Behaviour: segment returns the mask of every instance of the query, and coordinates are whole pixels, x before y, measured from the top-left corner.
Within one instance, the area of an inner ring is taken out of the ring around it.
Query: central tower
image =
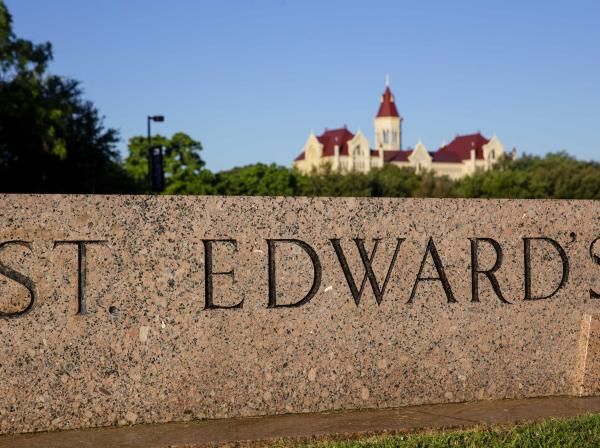
[[[389,78],[386,76],[386,89],[381,97],[381,101],[379,109],[375,119],[375,138],[376,150],[381,149],[385,151],[396,150],[402,150],[402,133],[401,129],[402,119],[398,113],[395,102],[395,99],[389,87]]]

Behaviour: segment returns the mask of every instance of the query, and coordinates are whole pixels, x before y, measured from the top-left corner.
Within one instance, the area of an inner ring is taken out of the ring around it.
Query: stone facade
[[[245,197],[0,195],[0,433],[55,430],[97,426],[368,408],[386,408],[417,404],[559,395],[599,394],[600,270],[600,202],[588,201],[459,200],[356,198],[261,198]]]
[[[329,130],[318,136],[310,134],[300,154],[294,161],[293,165],[303,173],[308,174],[328,164],[335,172],[367,172],[374,168],[380,168],[387,164],[412,168],[418,173],[430,170],[439,175],[455,179],[472,174],[479,170],[489,170],[505,152],[504,146],[496,135],[489,139],[479,133],[457,136],[449,144],[443,145],[436,151],[430,152],[422,142],[418,142],[413,149],[402,150],[402,118],[397,110],[394,96],[387,84],[374,122],[375,132],[375,149],[371,148],[370,143],[361,131],[354,134],[345,128]]]

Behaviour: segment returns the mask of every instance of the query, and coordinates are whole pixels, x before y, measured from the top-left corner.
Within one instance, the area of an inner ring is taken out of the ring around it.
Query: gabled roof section
[[[316,137],[319,142],[323,145],[322,157],[331,157],[335,155],[335,146],[340,146],[340,155],[349,155],[348,143],[355,135],[345,127],[341,128],[329,130],[326,129],[324,133]],[[304,151],[293,160],[298,161],[306,159]]]
[[[385,91],[381,98],[381,103],[376,117],[399,117],[399,115],[395,104],[395,100],[394,96],[391,91],[387,85]]]
[[[475,150],[475,158],[479,160],[484,160],[483,151],[483,146],[487,144],[490,140],[483,136],[479,133],[460,136],[455,137],[450,143],[441,147],[438,151],[433,154],[433,161],[436,162],[458,163],[464,160],[469,160],[471,156],[471,149]]]
[[[317,137],[318,141],[323,145],[323,157],[334,156],[335,152],[335,146],[340,146],[340,155],[349,155],[348,143],[355,135],[345,127],[331,130],[326,130],[324,133]]]

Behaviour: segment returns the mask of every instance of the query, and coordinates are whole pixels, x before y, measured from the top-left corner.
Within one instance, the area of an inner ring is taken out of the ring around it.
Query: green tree
[[[454,197],[454,182],[446,176],[438,176],[434,173],[429,171],[419,175],[419,180],[415,188],[412,192],[412,197],[431,197],[435,198]]]
[[[164,153],[163,163],[165,174],[165,194],[212,194],[214,179],[212,173],[204,168],[205,164],[200,155],[202,144],[183,132],[177,132],[170,139],[163,136],[154,136],[150,143],[146,137],[136,136],[129,139],[128,148],[129,153],[125,161],[125,170],[137,183],[142,191],[150,192],[148,155],[150,147],[159,146],[163,147]]]
[[[419,178],[415,173],[414,169],[410,168],[400,168],[394,165],[386,165],[382,168],[374,169],[369,172],[369,177],[371,181],[371,196],[382,197],[410,197],[419,185]]]
[[[317,169],[313,169],[312,173],[303,177],[300,183],[300,194],[307,196],[347,197],[351,196],[362,197],[366,197],[371,195],[371,182],[369,176],[363,173],[342,173],[333,171],[331,165],[327,164]]]
[[[120,165],[115,145],[119,137],[115,130],[105,128],[99,113],[92,103],[83,99],[78,81],[47,74],[47,66],[52,57],[51,44],[36,44],[13,35],[12,18],[4,2],[0,1],[0,191],[17,192],[105,193],[130,191],[135,187]]]
[[[299,194],[310,196],[326,196],[337,197],[341,196],[374,197],[410,197],[419,185],[419,178],[411,168],[402,168],[392,165],[387,165],[382,168],[375,168],[366,173],[354,172],[344,173],[334,172],[330,165],[325,165],[319,169],[316,169],[309,175],[299,177]]]
[[[214,190],[215,194],[228,195],[285,196],[297,195],[300,193],[298,188],[299,174],[294,170],[273,164],[268,165],[259,163],[216,173],[215,178]]]
[[[6,82],[17,78],[22,79],[41,78],[47,68],[48,62],[52,59],[51,43],[35,44],[15,36],[12,29],[12,18],[5,4],[4,0],[0,0],[0,81]]]
[[[149,165],[148,152],[152,146],[156,146],[167,147],[169,143],[169,139],[160,135],[155,135],[152,139],[152,143],[148,142],[148,138],[141,136],[137,136],[131,137],[128,141],[128,154],[124,162],[125,169],[130,176],[139,186],[142,191],[149,192],[151,189],[149,178]]]
[[[515,160],[505,159],[489,171],[475,173],[456,182],[453,194],[462,197],[491,198],[540,198],[573,199],[600,199],[600,164],[596,162],[587,162],[578,160],[564,152],[546,154],[544,157],[525,155]]]

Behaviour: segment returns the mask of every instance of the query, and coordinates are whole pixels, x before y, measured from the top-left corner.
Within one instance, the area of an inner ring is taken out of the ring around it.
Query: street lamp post
[[[157,192],[162,192],[164,189],[164,176],[163,159],[162,146],[153,147],[151,143],[151,122],[164,122],[164,116],[161,115],[147,116],[147,134],[148,148],[149,174],[151,183],[152,191]]]

